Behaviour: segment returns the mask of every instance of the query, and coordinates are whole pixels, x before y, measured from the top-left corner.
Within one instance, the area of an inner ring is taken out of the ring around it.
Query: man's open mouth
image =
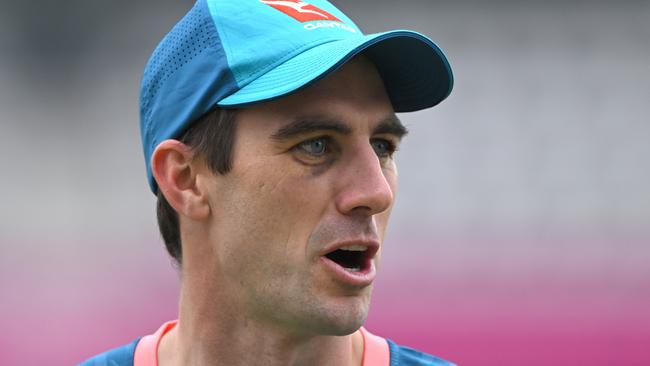
[[[351,245],[349,246],[342,247],[327,254],[325,256],[349,272],[364,272],[370,268],[372,259],[374,256],[377,250],[363,245]]]

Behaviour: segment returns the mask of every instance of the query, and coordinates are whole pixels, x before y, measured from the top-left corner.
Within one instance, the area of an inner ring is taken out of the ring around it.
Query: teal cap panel
[[[278,98],[308,86],[335,71],[349,60],[359,54],[367,55],[376,66],[383,80],[390,99],[396,112],[409,112],[433,106],[445,99],[450,93],[453,87],[453,75],[450,66],[441,49],[425,36],[416,32],[405,30],[400,30],[332,41],[309,48],[287,60],[259,77],[236,92],[221,100],[218,105],[224,107],[241,107],[254,103]]]
[[[337,40],[362,37],[362,32],[349,18],[327,1],[315,0],[305,3],[291,1],[255,0],[207,0],[208,7],[217,27],[231,71],[240,87],[244,86],[293,56],[317,45]],[[321,19],[306,21],[298,20],[291,15],[318,18],[323,18],[314,13],[335,16],[339,21]]]
[[[158,144],[163,140],[180,137],[190,125],[194,121],[212,108],[225,96],[233,93],[238,87],[228,66],[227,59],[212,18],[204,1],[199,0],[162,40],[152,54],[145,68],[140,91],[140,130],[148,181],[153,192],[158,191],[151,167],[151,157]]]

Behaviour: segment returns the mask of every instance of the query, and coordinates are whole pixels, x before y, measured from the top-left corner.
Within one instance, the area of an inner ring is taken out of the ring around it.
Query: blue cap
[[[430,39],[416,32],[401,30],[365,35],[348,17],[326,0],[198,0],[193,7],[160,42],[146,66],[141,87],[140,104],[141,134],[149,183],[153,192],[158,191],[151,169],[151,155],[161,141],[181,136],[191,123],[216,106],[224,108],[239,108],[247,105],[280,97],[296,91],[334,71],[357,54],[363,53],[374,63],[383,80],[388,95],[396,112],[416,111],[436,105],[450,94],[453,84],[452,70],[444,54]]]

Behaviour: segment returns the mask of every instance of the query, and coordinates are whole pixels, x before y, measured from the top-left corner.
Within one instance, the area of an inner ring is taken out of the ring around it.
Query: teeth
[[[362,252],[367,250],[368,249],[366,246],[358,245],[353,245],[349,246],[341,247],[340,250],[349,251],[355,251]]]
[[[347,271],[352,272],[358,272],[362,269],[359,267],[353,267],[351,268],[345,268]]]

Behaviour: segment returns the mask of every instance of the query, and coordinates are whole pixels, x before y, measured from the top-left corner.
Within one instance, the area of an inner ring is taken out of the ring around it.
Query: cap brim
[[[221,100],[218,105],[225,108],[236,108],[281,97],[307,86],[336,70],[356,55],[362,53],[370,58],[374,63],[383,80],[386,90],[396,112],[411,112],[434,106],[446,98],[451,92],[453,85],[453,75],[448,60],[438,46],[426,37],[416,32],[399,30],[326,43],[310,48],[267,72],[229,96]]]

